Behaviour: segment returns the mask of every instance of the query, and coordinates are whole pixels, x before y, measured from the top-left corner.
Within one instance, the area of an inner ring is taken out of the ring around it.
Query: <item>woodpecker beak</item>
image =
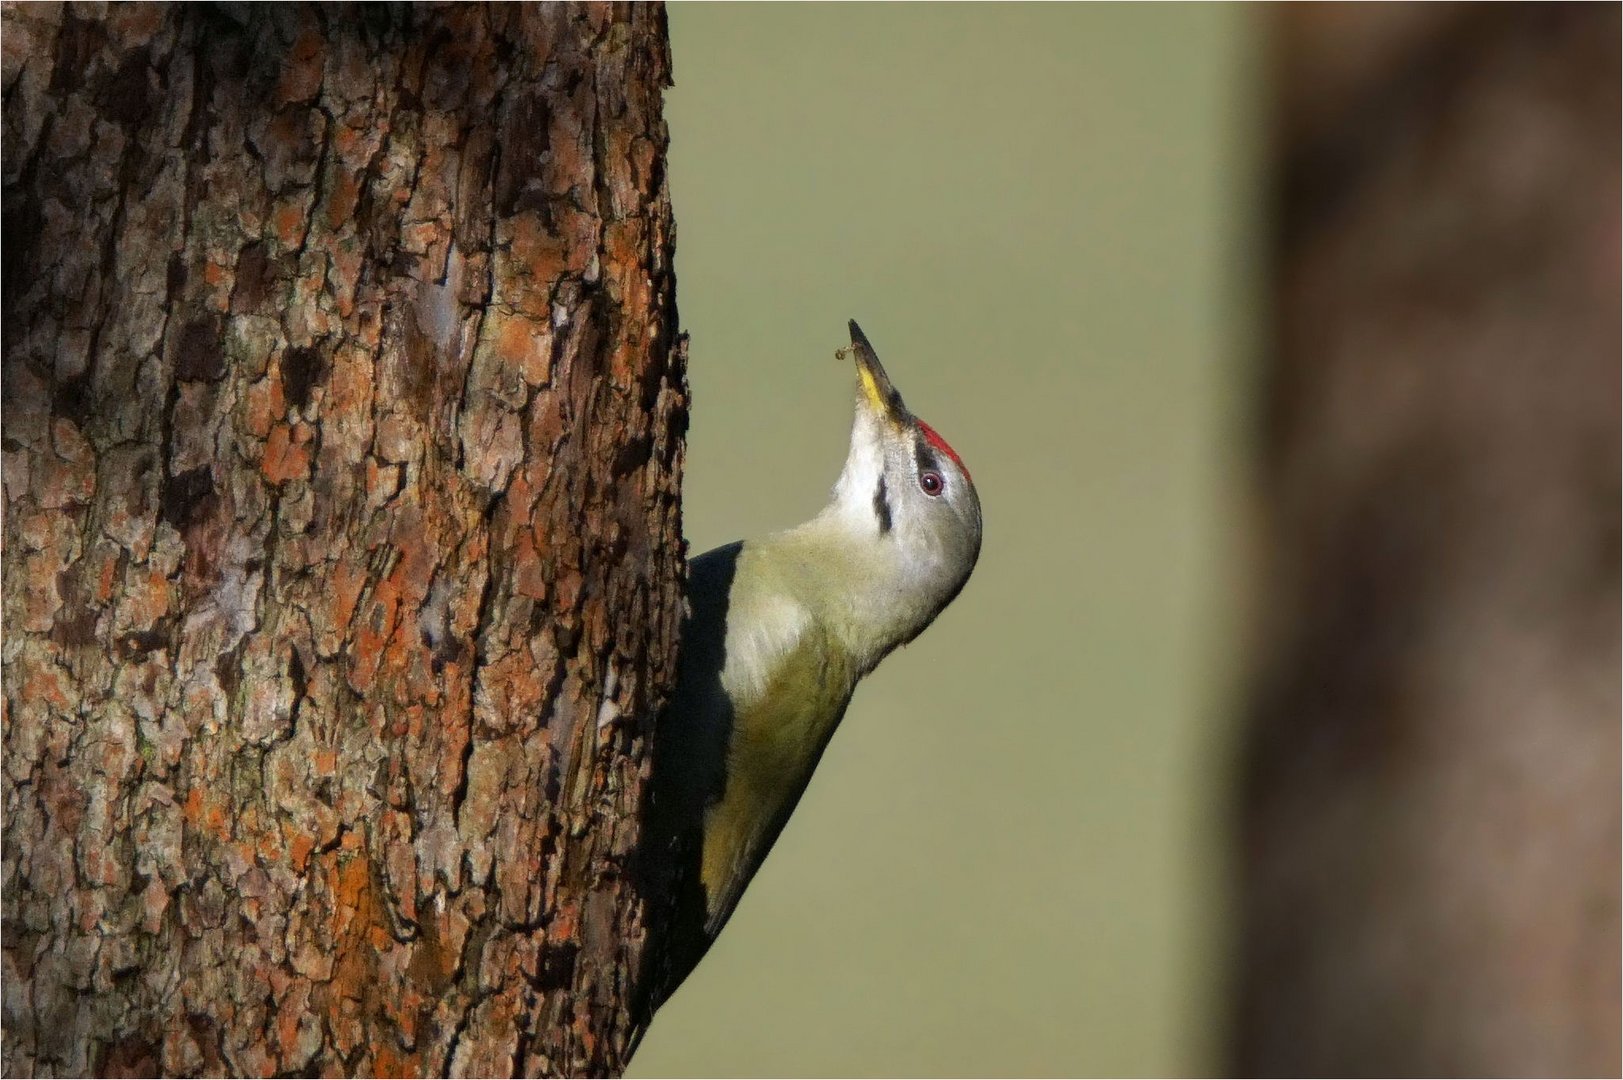
[[[874,413],[894,424],[903,425],[911,419],[899,392],[893,385],[866,336],[855,321],[851,319],[849,326],[851,337],[850,353],[854,356],[865,401]]]

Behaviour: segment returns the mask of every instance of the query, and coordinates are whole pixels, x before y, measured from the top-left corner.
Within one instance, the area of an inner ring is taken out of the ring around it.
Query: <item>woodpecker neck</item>
[[[886,512],[875,508],[881,473],[876,469],[868,476],[865,462],[854,452],[828,506],[812,520],[765,542],[782,550],[783,564],[798,567],[794,588],[803,603],[844,646],[860,675],[872,670],[891,650],[915,638],[960,590],[974,560],[960,565],[953,550],[898,503]],[[889,514],[888,528],[881,528],[880,517]]]
[[[833,503],[817,517],[799,527],[771,538],[765,544],[776,547],[797,570],[794,591],[810,613],[825,624],[832,637],[843,645],[859,677],[873,669],[892,649],[917,635],[929,621],[935,611],[921,601],[894,547],[877,543],[870,533],[852,527],[851,518]]]

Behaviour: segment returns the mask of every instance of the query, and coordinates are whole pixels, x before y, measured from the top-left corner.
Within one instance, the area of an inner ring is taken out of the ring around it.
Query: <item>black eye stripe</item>
[[[887,487],[885,477],[880,475],[873,498],[873,509],[878,522],[880,534],[884,534],[889,532],[892,526],[891,512],[889,507]]]
[[[938,460],[934,452],[922,438],[916,438],[914,442],[914,449],[916,465],[920,475],[927,471],[940,471]]]

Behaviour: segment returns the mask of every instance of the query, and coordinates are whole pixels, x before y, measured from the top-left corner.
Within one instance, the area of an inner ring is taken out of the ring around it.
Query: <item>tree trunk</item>
[[[1284,149],[1276,294],[1278,323],[1260,480],[1267,539],[1261,665],[1247,753],[1243,815],[1239,1009],[1234,1070],[1243,1075],[1617,1075],[1619,1068],[1619,19],[1617,6],[1373,6],[1283,9]]]
[[[686,385],[676,318],[661,98],[670,70],[660,7],[565,6],[7,6],[4,18],[4,1069],[7,1074],[496,1074],[618,1071],[634,1031],[626,1006],[645,939],[645,902],[630,875],[654,714],[673,682],[682,570],[678,491]]]

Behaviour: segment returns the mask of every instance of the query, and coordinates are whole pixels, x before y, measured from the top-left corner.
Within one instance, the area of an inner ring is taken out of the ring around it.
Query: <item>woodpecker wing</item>
[[[723,679],[733,693],[734,713],[723,793],[706,814],[701,875],[707,902],[706,933],[713,938],[719,932],[793,811],[851,698],[855,678],[842,649],[822,625],[806,616],[795,622],[793,636],[764,641],[737,641],[729,634],[729,656]],[[775,607],[790,602],[782,596],[735,597],[735,604]],[[770,611],[766,618],[741,624],[759,629],[784,616]]]

